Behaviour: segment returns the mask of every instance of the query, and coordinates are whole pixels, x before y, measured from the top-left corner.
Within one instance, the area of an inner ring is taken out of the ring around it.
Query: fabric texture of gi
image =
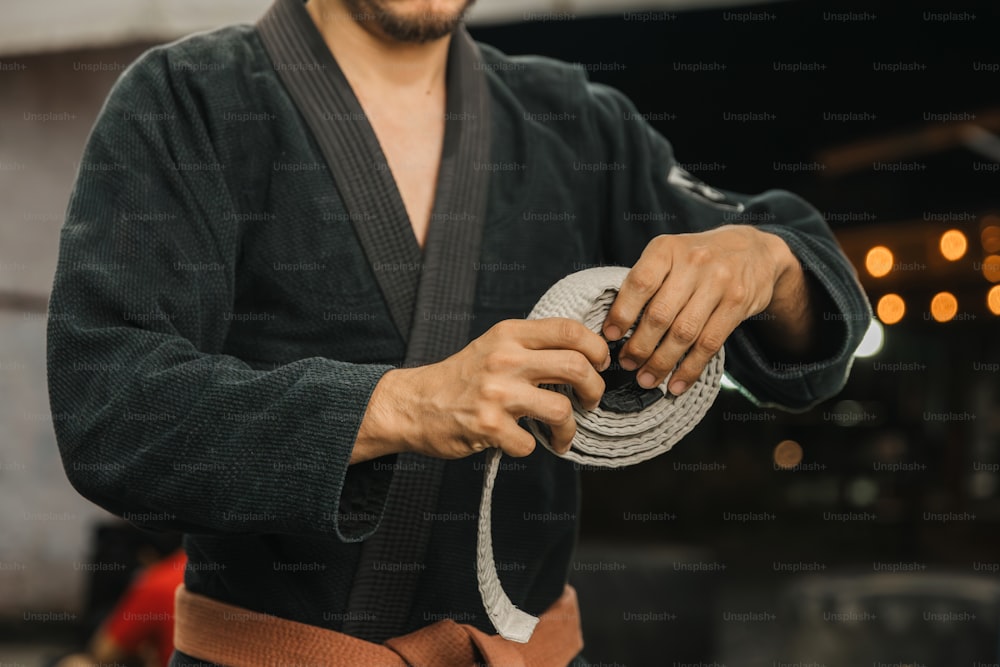
[[[444,462],[434,510],[420,513],[429,535],[420,558],[361,564],[362,545],[378,532],[393,475],[410,462],[396,455],[349,466],[350,452],[373,389],[384,373],[405,363],[408,348],[377,279],[380,273],[436,271],[430,263],[472,261],[476,276],[471,312],[413,311],[412,319],[466,318],[470,340],[505,318],[523,318],[548,287],[575,270],[603,264],[631,266],[655,235],[707,230],[723,224],[749,224],[782,237],[804,266],[824,313],[824,344],[815,359],[789,364],[766,353],[751,321],[740,326],[726,342],[727,372],[757,403],[803,410],[842,387],[871,310],[851,268],[816,209],[784,190],[748,196],[712,190],[681,173],[669,144],[619,91],[587,81],[586,69],[538,57],[510,57],[480,43],[474,68],[484,73],[492,132],[485,162],[450,166],[489,174],[479,256],[470,258],[423,255],[413,262],[368,259],[356,229],[358,213],[349,209],[321,147],[253,26],[233,26],[151,49],[121,74],[88,139],[62,231],[48,318],[48,383],[54,427],[68,479],[85,497],[142,527],[183,530],[189,560],[185,581],[190,591],[253,610],[374,639],[410,632],[447,616],[492,631],[476,587],[476,526],[485,454]],[[578,470],[540,447],[526,459],[507,460],[494,490],[493,537],[502,585],[514,604],[536,616],[563,592],[577,531]],[[348,605],[361,566],[391,590],[394,580],[417,576],[412,600],[394,628],[377,627],[370,611]],[[300,38],[312,50],[297,67],[319,78],[332,76],[314,25],[299,22]],[[318,109],[332,123],[344,122],[332,109]],[[462,99],[461,109],[472,110],[480,101]],[[300,10],[297,0],[278,0]]]
[[[291,97],[319,144],[371,266],[421,266],[421,270],[375,270],[375,277],[397,329],[406,342],[405,366],[417,366],[439,361],[461,349],[468,339],[469,317],[414,317],[415,313],[472,313],[477,272],[469,258],[479,256],[489,177],[488,172],[461,167],[488,161],[491,127],[485,73],[474,66],[481,60],[476,45],[463,30],[451,41],[448,57],[445,134],[430,230],[423,251],[416,243],[408,217],[378,140],[348,82],[299,1],[276,2],[256,25],[264,46]],[[434,511],[446,462],[419,454],[398,454],[379,531],[364,542],[347,607],[365,614],[347,617],[343,630],[376,641],[388,640],[405,626],[421,572],[415,568],[401,568],[388,578],[374,568],[385,562],[417,563],[422,560],[432,524],[421,517]],[[295,65],[315,58],[329,76],[317,77]]]

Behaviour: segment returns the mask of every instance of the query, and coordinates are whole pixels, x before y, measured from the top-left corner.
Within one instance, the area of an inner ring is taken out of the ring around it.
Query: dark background
[[[592,79],[621,88],[673,144],[678,161],[711,185],[747,193],[778,187],[798,192],[826,214],[874,303],[891,291],[907,300],[904,320],[885,328],[885,346],[876,356],[859,359],[841,395],[799,415],[754,406],[735,391],[723,391],[707,419],[672,452],[644,465],[615,472],[585,472],[580,555],[570,574],[583,602],[587,655],[595,666],[765,665],[963,665],[1000,663],[1000,547],[998,543],[1000,447],[1000,319],[986,309],[981,230],[1000,221],[1000,172],[975,167],[998,164],[995,132],[1000,131],[1000,10],[995,2],[871,2],[862,3],[796,2],[681,12],[655,10],[648,21],[636,13],[472,27],[474,36],[509,53],[536,53],[589,65]],[[44,414],[44,313],[62,214],[86,135],[113,81],[151,42],[122,43],[1,59],[25,66],[0,75],[0,343],[0,398],[6,418],[0,462],[0,519],[15,530],[0,534],[0,602],[31,599],[31,611],[58,610],[66,599],[87,599],[77,625],[2,621],[0,664],[34,664],[9,644],[35,638],[40,645],[75,644],[108,598],[101,593],[124,584],[93,576],[90,588],[67,590],[81,576],[69,566],[104,515],[68,488]],[[131,564],[135,545],[111,530],[86,558]],[[875,245],[887,245],[903,268],[876,280],[864,270],[865,252]],[[928,318],[929,298],[943,289],[958,297],[960,319],[940,324]],[[938,238],[947,228],[965,232],[970,248],[960,260],[947,263],[938,252]],[[786,439],[802,446],[802,465],[787,471],[774,466],[774,448]],[[73,112],[73,121],[40,123],[22,118],[24,112]],[[65,522],[28,522],[23,511],[72,513]],[[910,72],[876,72],[872,63],[915,63],[927,67]],[[925,20],[924,11],[974,14],[960,21]],[[773,120],[734,122],[725,113],[773,113]],[[875,162],[915,164],[919,169],[895,174],[875,167]],[[800,63],[825,69],[803,72],[775,71],[775,63]],[[121,65],[113,71],[77,71],[78,61]],[[833,121],[828,114],[867,114],[867,120]],[[840,12],[857,12],[867,20],[827,20]],[[692,62],[717,67],[717,71],[684,71]],[[943,112],[966,120],[941,121],[932,116]],[[757,20],[733,20],[749,12]]]
[[[954,113],[992,133],[1000,105],[1000,72],[974,71],[974,64],[999,62],[997,3],[863,3],[794,2],[683,13],[654,12],[654,20],[636,21],[624,15],[473,29],[474,36],[511,54],[538,53],[589,66],[591,78],[622,89],[672,143],[678,160],[710,185],[745,192],[781,187],[799,193],[824,212],[860,274],[873,304],[890,290],[906,298],[907,312],[900,323],[885,327],[885,346],[877,356],[858,360],[841,395],[801,415],[757,408],[735,392],[725,390],[704,423],[671,453],[645,465],[620,471],[585,473],[581,561],[628,564],[632,567],[575,573],[585,607],[591,606],[588,635],[607,636],[612,648],[592,647],[591,659],[622,660],[637,645],[619,640],[626,635],[667,641],[666,655],[652,651],[641,665],[725,658],[729,664],[771,664],[775,660],[864,665],[880,660],[905,664],[970,664],[966,659],[996,662],[995,572],[1000,505],[995,473],[1000,437],[998,375],[1000,319],[985,307],[989,283],[979,271],[983,217],[1000,211],[1000,174],[974,165],[998,162],[963,145],[967,124],[924,114]],[[887,245],[899,262],[925,266],[874,279],[864,270],[864,253],[874,245]],[[956,294],[962,319],[939,324],[928,317],[928,300],[941,289]],[[937,240],[946,229],[961,229],[970,240],[967,255],[953,264],[940,257]],[[797,441],[805,451],[801,467],[786,471],[773,464],[773,447],[785,438]],[[630,623],[621,612],[641,607],[671,611],[678,617],[662,622]],[[927,620],[923,611],[980,609],[977,619]],[[724,614],[738,609],[773,613],[777,618],[757,622],[725,621]],[[925,20],[924,11],[974,14],[976,19],[948,22]],[[734,123],[724,113],[769,112],[775,120]],[[913,72],[875,71],[875,62],[925,64]],[[916,171],[888,173],[873,162],[917,163]],[[876,17],[851,23],[825,19],[846,10]],[[742,522],[726,519],[727,513],[767,513],[774,518]],[[778,62],[826,67],[804,72],[775,71]],[[869,120],[836,122],[823,114],[864,113]],[[667,514],[659,521],[624,520],[627,512]],[[725,69],[693,73],[675,63],[704,63]],[[766,13],[766,20],[733,21],[732,13]],[[677,568],[676,562],[704,563],[702,573]],[[816,571],[803,574],[780,569],[791,562]],[[854,513],[856,520],[830,520],[832,514]],[[893,577],[886,568],[913,570]],[[807,165],[795,174],[788,163]]]

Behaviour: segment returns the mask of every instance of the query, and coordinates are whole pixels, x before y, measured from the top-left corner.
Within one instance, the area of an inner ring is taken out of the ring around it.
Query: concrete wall
[[[78,611],[83,600],[85,573],[79,565],[87,556],[92,525],[111,516],[80,497],[66,481],[55,443],[45,381],[45,305],[52,283],[60,228],[84,143],[109,88],[125,66],[145,48],[141,45],[0,59],[0,296],[5,307],[0,309],[0,598],[0,620],[19,620],[25,612]],[[27,310],[18,307],[11,295],[26,297]]]
[[[0,312],[0,536],[0,620],[22,620],[23,613],[78,611],[83,600],[85,577],[80,565],[86,559],[93,522],[109,515],[78,495],[66,480],[55,444],[45,385],[44,314]]]
[[[254,21],[270,4],[271,0],[91,0],[85,2],[5,0],[0,28],[0,55],[107,46],[130,41],[167,41],[183,35],[228,23]],[[515,22],[525,20],[565,20],[570,17],[627,12],[649,9],[665,11],[746,4],[763,0],[478,0],[470,10],[470,23]]]
[[[86,2],[6,0],[3,9],[3,20],[0,24],[0,54],[16,54],[58,51],[79,48],[107,47],[131,41],[167,41],[182,35],[233,22],[252,21],[270,5],[270,0],[213,0],[209,2],[198,0],[90,0]]]

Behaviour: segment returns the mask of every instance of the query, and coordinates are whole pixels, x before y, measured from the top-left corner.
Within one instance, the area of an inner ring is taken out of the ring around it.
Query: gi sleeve
[[[854,271],[819,212],[793,193],[774,189],[753,196],[713,189],[684,170],[675,160],[670,142],[652,128],[625,96],[611,87],[589,83],[587,107],[592,110],[592,132],[596,133],[598,152],[592,159],[605,162],[603,185],[608,215],[603,232],[604,262],[632,266],[652,237],[662,234],[705,231],[725,224],[752,224],[783,239],[800,262],[810,283],[821,321],[817,358],[788,362],[766,352],[754,330],[754,321],[744,321],[726,340],[727,374],[754,403],[801,411],[838,393],[846,382],[855,352],[871,320],[871,308]]]
[[[370,463],[347,467],[355,438],[373,388],[390,366],[349,364],[322,357],[305,358],[268,370],[256,370],[240,359],[222,352],[234,304],[235,269],[240,257],[235,208],[221,163],[204,127],[204,108],[178,85],[165,56],[153,51],[124,73],[106,103],[88,141],[61,234],[57,267],[49,307],[47,349],[48,388],[55,432],[67,477],[82,495],[111,512],[142,526],[211,534],[248,533],[331,534],[348,543],[363,540],[377,528],[389,476],[369,473]],[[370,486],[369,502],[358,501],[363,486]]]

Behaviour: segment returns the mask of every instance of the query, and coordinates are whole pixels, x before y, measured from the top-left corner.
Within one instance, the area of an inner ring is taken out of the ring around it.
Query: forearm
[[[760,315],[754,318],[751,325],[761,343],[773,359],[788,360],[805,360],[819,356],[821,345],[819,331],[827,297],[820,287],[811,279],[785,241],[778,236],[767,232],[760,232],[766,236],[773,257],[781,269],[775,284],[771,302]]]
[[[376,385],[369,399],[365,413],[357,433],[349,464],[355,464],[385,456],[404,452],[408,450],[406,433],[413,422],[413,415],[404,408],[405,390],[403,386],[411,369],[394,369],[385,373]]]

